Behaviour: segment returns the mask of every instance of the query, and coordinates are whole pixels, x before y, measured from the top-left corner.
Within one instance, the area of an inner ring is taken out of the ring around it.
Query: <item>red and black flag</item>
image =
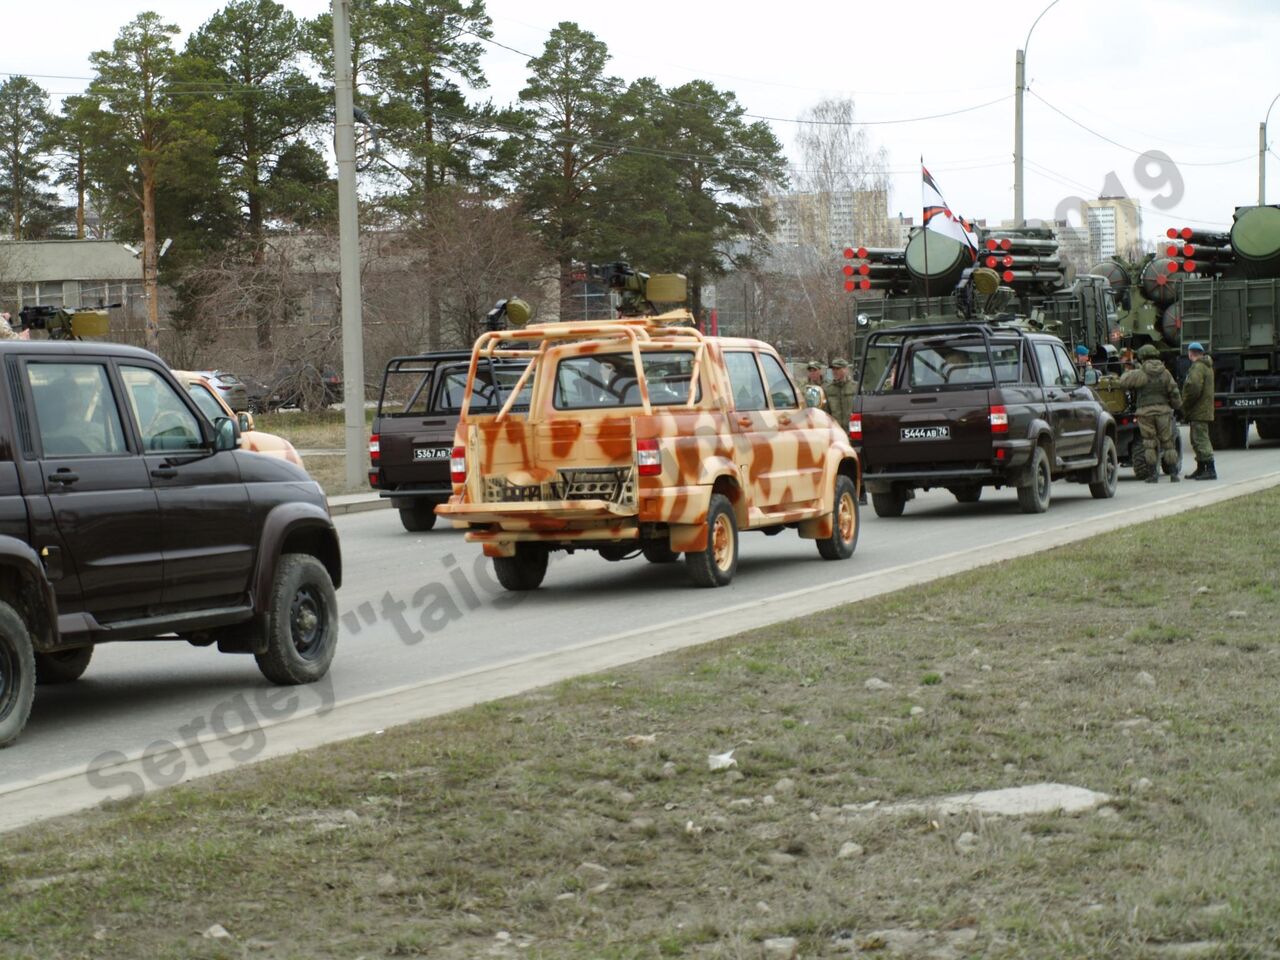
[[[974,260],[978,260],[979,248],[977,236],[971,224],[965,219],[953,213],[944,200],[936,183],[922,161],[923,185],[923,221],[925,229],[932,230],[955,239],[968,247]]]

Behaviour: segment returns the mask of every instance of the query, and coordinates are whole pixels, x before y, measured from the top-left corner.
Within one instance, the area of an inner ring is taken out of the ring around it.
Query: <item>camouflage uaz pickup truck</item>
[[[739,533],[745,529],[776,533],[789,526],[815,542],[823,559],[851,557],[858,538],[859,461],[848,437],[826,413],[804,407],[775,350],[759,341],[703,336],[686,310],[661,314],[592,322],[555,322],[481,336],[472,353],[470,375],[490,359],[527,360],[528,366],[500,412],[475,413],[468,388],[452,452],[453,494],[438,514],[468,524],[467,540],[482,544],[500,582],[509,590],[533,590],[543,581],[550,551],[594,549],[609,561],[640,554],[653,563],[675,562],[682,553],[694,583],[710,587],[729,584],[737,565]],[[530,383],[528,413],[514,414],[512,400]]]

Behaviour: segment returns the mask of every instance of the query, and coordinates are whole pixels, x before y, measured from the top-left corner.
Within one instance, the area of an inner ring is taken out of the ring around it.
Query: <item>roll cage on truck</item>
[[[652,316],[626,316],[609,321],[549,323],[483,334],[474,346],[451,462],[452,497],[437,513],[467,527],[467,541],[480,543],[506,589],[527,590],[540,586],[551,550],[594,549],[609,561],[640,554],[653,563],[673,563],[683,552],[690,577],[702,586],[727,585],[736,570],[739,530],[758,529],[773,534],[788,526],[815,542],[824,559],[845,559],[854,552],[858,531],[859,462],[847,436],[826,413],[805,407],[775,350],[756,340],[703,336],[685,309]],[[497,359],[522,360],[528,364],[498,412],[472,412],[472,389],[479,364]],[[527,414],[516,414],[513,402],[531,384]]]

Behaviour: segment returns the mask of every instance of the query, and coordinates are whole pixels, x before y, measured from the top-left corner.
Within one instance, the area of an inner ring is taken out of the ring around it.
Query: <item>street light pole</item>
[[[1024,226],[1023,123],[1024,92],[1026,87],[1025,76],[1026,53],[1031,35],[1040,20],[1059,0],[1052,0],[1041,12],[1032,23],[1022,48],[1017,50],[1015,66],[1015,131],[1014,154],[1014,219],[1017,226]]]
[[[1014,224],[1019,227],[1024,225],[1023,149],[1023,100],[1025,81],[1025,52],[1023,48],[1016,51],[1015,82],[1015,130],[1014,153]]]
[[[1258,206],[1265,206],[1265,155],[1267,147],[1267,138],[1266,133],[1271,110],[1280,98],[1280,92],[1273,99],[1260,126],[1259,131],[1258,178]]]
[[[364,410],[364,382],[363,351],[354,124],[354,104],[349,17],[350,0],[332,0],[335,67],[335,150],[338,169],[340,278],[343,357],[346,482],[349,488],[358,488],[364,480],[366,441]]]

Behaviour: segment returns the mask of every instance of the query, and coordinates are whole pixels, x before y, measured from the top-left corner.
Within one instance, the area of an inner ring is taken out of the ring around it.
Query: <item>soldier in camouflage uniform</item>
[[[847,431],[857,388],[856,384],[848,378],[848,362],[840,357],[831,362],[832,380],[825,386],[829,412],[843,430]]]
[[[803,393],[806,407],[820,409],[827,413],[831,412],[822,381],[822,374],[823,368],[821,362],[814,360],[807,365],[807,382],[803,388]]]
[[[1191,479],[1204,480],[1217,480],[1209,424],[1214,420],[1214,405],[1215,393],[1212,360],[1198,341],[1188,344],[1188,355],[1191,365],[1186,375],[1182,389],[1185,419],[1190,423],[1190,437],[1197,464],[1195,471],[1187,476]]]
[[[1145,343],[1138,352],[1139,367],[1120,376],[1119,387],[1136,392],[1136,415],[1151,471],[1145,482],[1158,483],[1162,453],[1165,471],[1170,474],[1170,482],[1179,482],[1178,455],[1174,438],[1173,412],[1182,409],[1182,397],[1176,382],[1161,361],[1157,347]]]

